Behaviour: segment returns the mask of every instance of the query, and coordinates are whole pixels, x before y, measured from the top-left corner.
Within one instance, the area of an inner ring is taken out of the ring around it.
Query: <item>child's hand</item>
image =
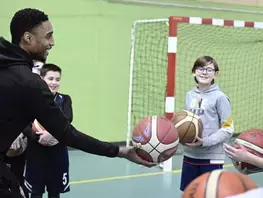
[[[240,144],[236,144],[240,147],[238,148],[234,148],[234,147],[227,144],[224,144],[223,147],[228,157],[233,160],[241,162],[246,162],[248,158],[248,156],[249,154],[244,146]]]
[[[44,146],[53,146],[59,142],[51,135],[51,134],[46,131],[40,131],[42,132],[37,132],[38,135],[40,135],[38,142],[39,143]]]
[[[190,147],[198,147],[202,145],[203,144],[203,140],[201,138],[197,137],[195,142],[193,143],[186,143],[184,144]]]
[[[15,139],[15,140],[12,144],[10,148],[11,149],[15,151],[21,149],[23,142],[24,137],[22,133]]]
[[[21,133],[12,144],[10,148],[6,154],[9,157],[14,157],[20,155],[22,153],[23,153],[27,146],[27,137],[26,139],[22,133]]]
[[[247,175],[252,173],[248,171],[246,167],[244,168],[242,168],[242,163],[240,162],[236,162],[232,160],[234,163],[237,163],[236,169],[241,173]]]

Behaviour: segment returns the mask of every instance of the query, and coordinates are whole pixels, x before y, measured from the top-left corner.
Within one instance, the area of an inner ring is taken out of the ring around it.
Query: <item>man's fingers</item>
[[[158,165],[158,163],[149,162],[145,160],[142,159],[140,160],[139,161],[140,164],[145,166],[148,167],[152,167]]]
[[[141,146],[141,143],[134,143],[134,148],[137,149],[141,148],[142,144]]]

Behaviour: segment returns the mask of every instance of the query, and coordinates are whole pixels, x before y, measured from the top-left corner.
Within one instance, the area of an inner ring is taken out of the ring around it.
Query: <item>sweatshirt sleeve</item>
[[[73,120],[73,116],[72,103],[71,97],[68,95],[63,95],[65,98],[63,105],[62,104],[63,108],[62,107],[63,111],[70,122],[74,121]]]
[[[57,139],[58,139],[60,143],[63,143],[69,146],[83,151],[89,153],[102,156],[111,157],[116,157],[120,151],[118,146],[108,142],[104,142],[83,133],[78,130],[73,126],[65,115],[54,101],[54,98],[52,94],[44,81],[40,77],[36,77],[28,84],[26,88],[26,92],[29,96],[30,99],[28,105],[29,105],[28,109],[31,109],[33,117],[37,119],[43,127]]]
[[[219,119],[221,128],[217,131],[211,135],[203,138],[203,145],[204,147],[208,147],[224,142],[231,137],[234,131],[234,126],[231,114],[231,105],[229,99],[224,95],[223,95],[219,97],[216,103],[217,114],[218,114]]]

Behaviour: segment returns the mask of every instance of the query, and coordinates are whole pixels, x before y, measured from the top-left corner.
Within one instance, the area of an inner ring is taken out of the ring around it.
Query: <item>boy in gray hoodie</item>
[[[214,81],[219,73],[219,68],[216,62],[212,57],[206,56],[202,56],[196,60],[192,69],[193,76],[198,86],[186,93],[186,109],[200,116],[204,127],[202,138],[198,138],[194,143],[189,143],[184,145],[184,155],[181,179],[181,184],[180,188],[182,192],[190,182],[204,173],[218,169],[222,169],[223,167],[225,155],[223,147],[223,143],[228,142],[234,131],[233,121],[231,115],[231,105],[228,98],[220,89],[218,85],[214,84]]]

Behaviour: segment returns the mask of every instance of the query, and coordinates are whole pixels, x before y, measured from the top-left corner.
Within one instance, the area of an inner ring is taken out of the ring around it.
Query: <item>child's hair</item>
[[[58,66],[54,64],[44,64],[40,70],[40,75],[41,77],[45,77],[48,71],[52,71],[59,72],[61,75],[62,71],[61,68]]]
[[[200,67],[204,67],[212,63],[214,66],[215,72],[218,71],[219,71],[219,69],[218,65],[214,59],[212,57],[208,56],[202,56],[198,58],[195,62],[193,67],[192,68],[192,73],[195,73],[195,70]],[[194,78],[195,82],[198,83],[197,79],[196,78],[195,76]],[[214,80],[212,80],[211,84],[214,84]]]

